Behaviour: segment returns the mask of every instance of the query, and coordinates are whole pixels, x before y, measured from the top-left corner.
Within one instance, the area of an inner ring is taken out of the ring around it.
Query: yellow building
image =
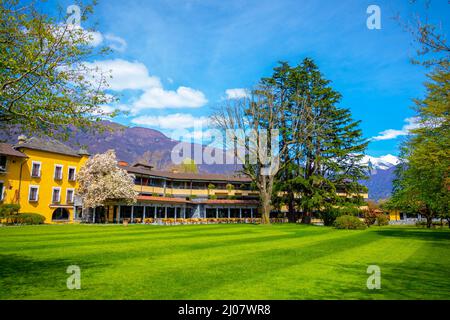
[[[28,212],[39,213],[45,217],[45,223],[69,222],[73,220],[74,212],[75,191],[77,187],[76,174],[90,155],[84,150],[77,151],[55,140],[43,139],[34,137],[29,139],[20,135],[18,145],[12,146],[4,143],[0,144],[0,203],[20,204],[20,212]]]

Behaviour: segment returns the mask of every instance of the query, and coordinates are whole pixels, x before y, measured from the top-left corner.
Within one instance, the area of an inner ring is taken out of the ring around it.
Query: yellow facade
[[[389,211],[389,219],[392,221],[396,221],[401,220],[400,212],[397,210],[391,210],[393,211]]]
[[[45,217],[45,223],[68,222],[73,220],[74,202],[67,199],[68,191],[73,190],[73,199],[75,196],[75,191],[78,186],[76,179],[76,175],[82,166],[88,158],[88,155],[78,156],[67,155],[47,151],[24,148],[18,148],[18,150],[25,154],[28,158],[21,158],[9,156],[7,158],[6,172],[0,175],[0,179],[3,183],[4,187],[2,203],[19,204],[21,213],[30,212],[41,214]],[[51,219],[54,213],[57,208],[65,209],[69,214],[67,219]],[[40,172],[38,177],[32,177],[32,170],[33,164],[40,165]],[[37,188],[37,200],[30,199],[31,188]],[[61,179],[55,176],[55,166],[60,166],[62,173]],[[75,180],[70,182],[69,178],[69,168],[75,171]],[[59,189],[59,201],[53,201],[54,189]]]

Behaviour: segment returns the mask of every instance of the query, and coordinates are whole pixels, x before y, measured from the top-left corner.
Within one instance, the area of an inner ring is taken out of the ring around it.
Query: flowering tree
[[[84,208],[93,208],[117,202],[128,204],[134,203],[138,194],[134,189],[134,176],[128,173],[124,170],[118,167],[116,156],[114,150],[109,150],[102,154],[97,154],[88,160],[84,166],[80,170],[78,177],[79,187],[77,193],[82,199]]]

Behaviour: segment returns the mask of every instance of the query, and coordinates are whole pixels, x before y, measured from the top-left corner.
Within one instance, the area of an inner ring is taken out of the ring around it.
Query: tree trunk
[[[262,207],[261,218],[261,223],[264,224],[270,224],[270,212],[271,208],[270,203],[270,194],[268,197],[268,195],[264,193],[262,194],[261,195],[261,203]]]
[[[295,223],[296,221],[295,209],[294,202],[294,198],[293,193],[289,191],[287,199],[288,199],[288,221],[292,223]]]
[[[431,228],[432,222],[432,217],[427,215],[426,218],[427,224],[427,228]]]

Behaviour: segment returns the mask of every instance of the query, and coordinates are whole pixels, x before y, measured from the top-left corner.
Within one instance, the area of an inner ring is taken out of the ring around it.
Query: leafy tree
[[[450,55],[450,46],[447,42],[445,33],[443,32],[442,23],[433,20],[429,15],[427,11],[433,5],[433,1],[429,0],[412,0],[408,1],[413,5],[423,3],[425,11],[423,14],[415,14],[411,17],[405,19],[400,16],[400,14],[394,17],[405,30],[410,33],[416,46],[416,57],[412,58],[412,63],[422,65],[426,67],[448,66]],[[449,8],[450,10],[450,2],[447,1]]]
[[[276,173],[288,162],[282,161],[287,153],[295,151],[289,148],[293,145],[293,141],[286,141],[281,145],[277,145],[279,138],[279,126],[280,120],[286,112],[286,105],[278,103],[276,99],[276,86],[269,82],[261,80],[254,90],[250,91],[249,96],[239,99],[230,99],[213,115],[212,122],[227,134],[227,141],[232,141],[229,147],[244,151],[236,154],[239,161],[243,163],[242,172],[252,180],[252,184],[259,193],[261,205],[261,220],[263,224],[270,224],[271,203]]]
[[[76,24],[61,22],[68,17],[61,16],[59,21],[39,11],[40,3],[32,2],[25,4],[17,0],[0,0],[0,128],[6,132],[17,129],[27,133],[51,135],[61,134],[68,125],[84,128],[90,127],[105,116],[114,116],[117,112],[104,112],[102,105],[111,102],[114,98],[106,93],[107,83],[107,75],[87,66],[84,62],[93,56],[97,57],[107,53],[107,48],[96,49],[92,44],[94,33],[92,29],[85,29]],[[80,13],[80,22],[84,22],[92,11],[93,5],[84,6],[78,3],[83,9]]]
[[[416,109],[418,117],[419,128],[413,130],[411,135],[401,148],[401,162],[396,172],[397,177],[394,181],[393,196],[389,203],[389,207],[400,209],[407,213],[419,213],[426,218],[428,229],[432,224],[432,218],[440,216],[444,218],[450,209],[450,179],[449,175],[450,165],[450,119],[449,115],[450,109],[450,81],[449,64],[437,66],[429,76],[429,80],[426,84],[427,93],[425,98],[415,100]]]
[[[294,68],[285,62],[281,62],[275,69],[272,77],[263,78],[249,97],[230,103],[214,116],[213,120],[222,130],[231,129],[258,133],[275,129],[279,130],[280,142],[276,169],[271,176],[259,174],[265,169],[265,163],[250,164],[244,160],[244,173],[250,177],[260,193],[263,210],[263,219],[268,215],[272,205],[288,204],[292,222],[294,208],[299,206],[308,218],[314,210],[322,210],[341,202],[355,202],[359,193],[366,189],[357,181],[365,177],[365,168],[359,163],[367,143],[362,138],[359,123],[351,120],[350,110],[336,107],[342,97],[329,86],[330,82],[324,78],[312,60],[307,58]],[[251,148],[235,135],[231,140],[244,149],[247,155],[257,154],[256,160],[263,156],[257,148]],[[261,141],[257,141],[256,145],[260,145]]]
[[[102,154],[97,154],[89,159],[80,170],[77,176],[79,186],[77,193],[82,199],[84,208],[94,208],[107,205],[114,203],[120,203],[131,204],[135,202],[138,194],[134,189],[134,176],[127,173],[126,170],[119,168],[114,150],[110,150]]]
[[[176,171],[184,173],[198,173],[198,169],[197,165],[193,159],[189,158],[184,158],[186,159],[183,159],[182,163],[178,165],[173,165],[169,167],[169,170]]]

